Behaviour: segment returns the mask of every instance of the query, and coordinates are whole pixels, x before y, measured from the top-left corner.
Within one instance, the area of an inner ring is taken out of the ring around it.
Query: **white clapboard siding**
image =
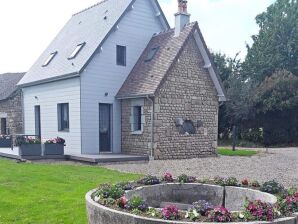
[[[66,140],[65,154],[81,154],[80,109],[80,78],[73,78],[71,79],[65,80],[29,87],[23,89],[24,111],[25,134],[35,134],[35,117],[34,108],[36,105],[40,105],[41,115],[41,134],[43,139],[52,138],[59,136]],[[69,109],[70,127],[69,132],[58,132],[58,123],[57,104],[60,103],[69,103]]]
[[[112,127],[113,136],[112,149],[115,154],[121,152],[121,112],[120,103],[115,100],[115,96],[150,40],[154,33],[161,32],[163,28],[150,1],[146,0],[137,0],[134,4],[134,8],[127,13],[118,25],[118,29],[113,32],[105,42],[102,47],[102,51],[97,53],[81,76],[81,91],[82,143],[82,153],[89,154],[99,154],[99,103],[106,103],[113,104],[113,123]],[[127,47],[127,63],[126,67],[116,66],[116,45],[122,45]],[[104,95],[108,92],[108,96]]]

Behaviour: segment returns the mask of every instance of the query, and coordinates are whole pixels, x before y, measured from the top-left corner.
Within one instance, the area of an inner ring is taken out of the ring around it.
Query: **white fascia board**
[[[215,71],[212,65],[212,63],[205,48],[203,43],[197,30],[195,30],[194,35],[194,37],[200,52],[203,58],[205,64],[204,68],[208,69],[209,73],[217,91],[219,99],[219,101],[226,101],[226,98],[223,90],[218,79]]]
[[[163,12],[162,11],[161,7],[157,4],[160,4],[156,1],[158,0],[150,0],[150,1],[152,4],[152,6],[154,10],[156,17],[158,17],[161,22],[163,27],[164,27],[164,30],[166,30],[170,29],[169,25]]]

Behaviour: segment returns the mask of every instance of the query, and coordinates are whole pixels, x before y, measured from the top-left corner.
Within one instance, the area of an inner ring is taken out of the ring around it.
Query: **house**
[[[22,104],[22,94],[20,88],[17,87],[17,84],[21,79],[24,75],[24,73],[7,73],[3,74],[0,74],[0,135],[14,135],[23,133],[23,125]]]
[[[98,155],[103,153],[149,155],[158,159],[183,158],[214,154],[217,141],[218,111],[219,101],[225,101],[224,91],[215,70],[197,23],[190,23],[190,16],[187,12],[187,1],[179,0],[179,11],[176,15],[176,25],[174,29],[170,28],[157,0],[105,0],[74,15],[19,83],[23,90],[25,133],[40,135],[43,139],[58,136],[65,138],[67,145],[65,154],[80,155]]]

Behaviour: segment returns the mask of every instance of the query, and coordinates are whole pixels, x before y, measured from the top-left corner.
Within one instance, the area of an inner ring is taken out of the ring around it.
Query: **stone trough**
[[[129,199],[134,196],[139,196],[143,198],[150,207],[160,208],[168,204],[174,204],[181,209],[185,209],[194,202],[200,200],[205,200],[214,205],[222,205],[232,211],[239,211],[243,209],[245,198],[252,200],[259,200],[274,204],[278,199],[273,195],[256,190],[238,187],[226,187],[195,183],[186,184],[172,183],[170,184],[161,184],[157,185],[140,187],[130,191],[127,191],[125,195],[127,199]],[[172,223],[193,223],[195,222],[173,221],[154,219],[135,215],[111,209],[94,202],[92,198],[91,199],[92,193],[96,190],[94,190],[87,193],[86,198],[88,219],[90,224],[149,224]],[[297,224],[298,220],[298,213],[296,217],[290,217],[276,220],[271,223],[290,224]],[[268,223],[270,222],[245,222],[252,224]]]

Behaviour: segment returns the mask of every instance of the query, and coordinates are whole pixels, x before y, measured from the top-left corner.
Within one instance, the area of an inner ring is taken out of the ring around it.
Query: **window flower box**
[[[19,146],[21,156],[40,156],[42,155],[41,142],[39,138],[35,137],[21,136],[17,136],[16,141],[16,145]]]
[[[4,135],[0,135],[0,148],[10,148],[12,144],[12,141],[11,136]]]
[[[64,155],[64,148],[65,140],[62,138],[58,137],[54,139],[50,139],[45,142],[45,146],[44,155]]]
[[[23,156],[40,156],[42,155],[41,144],[24,144],[19,146],[20,148],[20,155]]]

